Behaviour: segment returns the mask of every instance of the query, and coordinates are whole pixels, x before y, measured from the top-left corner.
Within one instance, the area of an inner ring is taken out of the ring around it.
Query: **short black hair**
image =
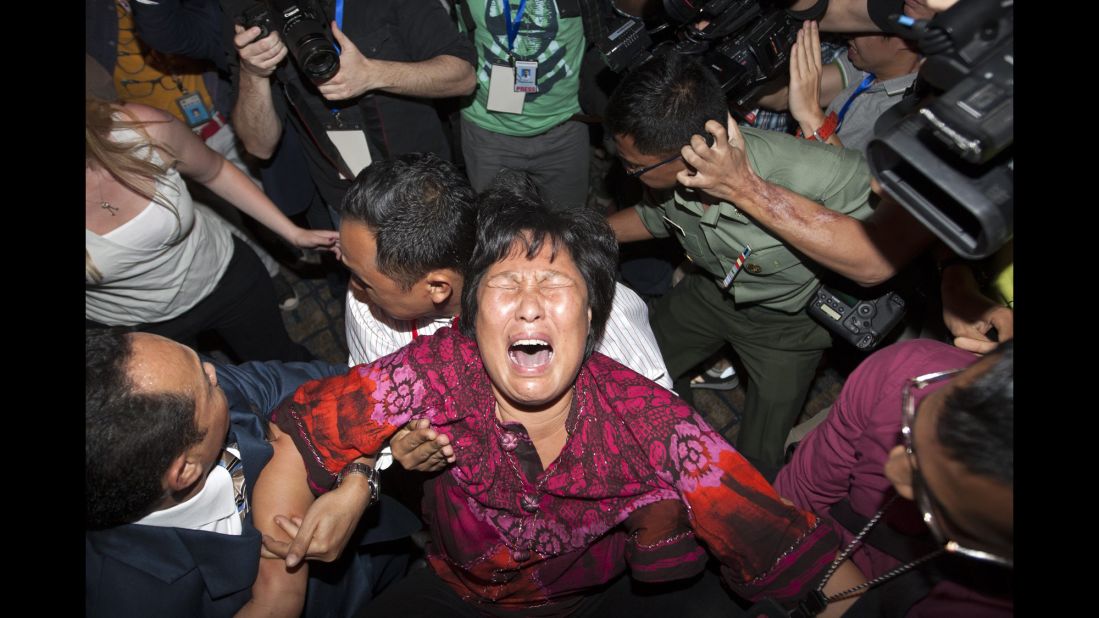
[[[657,156],[670,155],[689,143],[695,133],[706,137],[705,124],[712,119],[726,126],[728,107],[727,98],[715,76],[695,59],[674,53],[667,53],[651,58],[626,75],[610,97],[605,116],[606,127],[610,135],[624,135],[632,137],[636,148],[643,154]]]
[[[936,431],[937,438],[952,458],[971,472],[1007,484],[1013,484],[1013,340],[1000,345],[989,355],[994,357],[992,365],[968,385],[954,390],[945,398],[944,407],[939,415]]]
[[[164,493],[161,482],[172,461],[190,447],[203,439],[205,432],[198,429],[195,417],[195,400],[178,393],[138,393],[129,375],[129,366],[133,357],[133,336],[124,329],[86,329],[86,450],[85,455],[86,501],[86,529],[100,529],[133,522],[150,513]]]
[[[432,270],[446,268],[461,271],[472,252],[476,216],[474,192],[468,181],[454,165],[431,153],[412,153],[372,163],[359,174],[342,200],[339,211],[342,217],[368,226],[375,235],[377,248],[376,265],[380,272],[395,281],[406,291]]]
[[[613,233],[602,215],[587,207],[574,207],[552,210],[529,174],[506,170],[496,177],[491,185],[478,199],[477,242],[466,270],[459,327],[469,337],[475,337],[475,322],[478,309],[477,291],[484,276],[491,265],[508,257],[518,242],[529,259],[534,259],[546,242],[550,244],[552,260],[562,248],[568,252],[585,281],[592,322],[585,354],[586,359],[601,338],[613,304],[618,253],[618,246]]]

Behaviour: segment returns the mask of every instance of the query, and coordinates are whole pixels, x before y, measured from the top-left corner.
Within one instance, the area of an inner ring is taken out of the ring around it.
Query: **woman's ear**
[[[891,450],[885,465],[885,475],[890,481],[898,494],[909,500],[914,500],[913,471],[904,445],[898,445]]]

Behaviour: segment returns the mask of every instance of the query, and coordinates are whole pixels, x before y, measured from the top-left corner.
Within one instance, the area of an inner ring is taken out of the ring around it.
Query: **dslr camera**
[[[298,67],[315,83],[321,83],[329,79],[338,72],[340,64],[338,51],[327,30],[327,21],[312,0],[265,0],[246,9],[240,14],[240,23],[245,28],[260,26],[261,32],[256,40],[262,39],[274,31],[279,33]]]

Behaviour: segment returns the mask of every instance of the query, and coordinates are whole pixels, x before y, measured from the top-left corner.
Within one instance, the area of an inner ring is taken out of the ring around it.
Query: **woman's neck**
[[[523,425],[532,441],[537,444],[542,440],[556,436],[564,430],[572,406],[574,395],[574,389],[570,389],[559,398],[545,407],[538,409],[527,409],[513,405],[509,402],[497,398],[497,417],[503,423],[516,422]]]

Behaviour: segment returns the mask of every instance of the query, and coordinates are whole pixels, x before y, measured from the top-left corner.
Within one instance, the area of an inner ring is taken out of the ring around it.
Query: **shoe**
[[[284,274],[281,272],[271,279],[276,292],[276,296],[279,302],[279,308],[284,311],[291,311],[295,309],[299,306],[299,298],[296,292]]]
[[[733,390],[739,386],[739,378],[734,369],[731,365],[722,371],[717,371],[710,369],[697,376],[691,381],[690,386],[693,389],[725,390]]]

